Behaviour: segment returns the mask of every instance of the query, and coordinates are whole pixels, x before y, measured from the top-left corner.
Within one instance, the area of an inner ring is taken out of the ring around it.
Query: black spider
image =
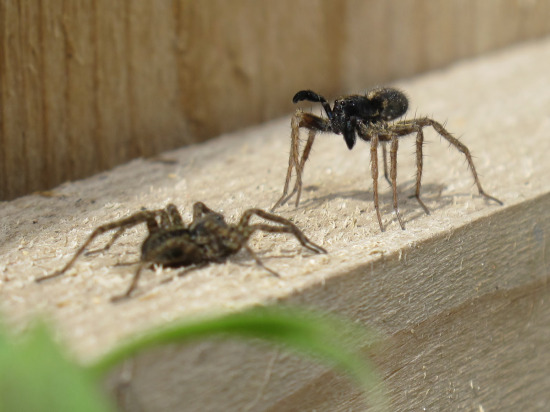
[[[415,197],[428,215],[429,210],[421,199],[420,194],[423,160],[422,150],[424,141],[423,127],[431,126],[445,139],[465,155],[480,194],[502,205],[501,201],[485,192],[480,183],[469,149],[443,127],[440,123],[426,117],[398,121],[394,123],[389,123],[405,114],[408,108],[408,100],[404,93],[394,88],[376,88],[363,95],[351,95],[342,97],[336,100],[332,109],[324,97],[310,90],[299,91],[293,98],[293,102],[308,101],[321,103],[328,119],[311,114],[298,109],[291,119],[291,147],[289,162],[283,194],[273,207],[272,211],[287,201],[296,194],[296,206],[299,205],[302,187],[302,174],[317,132],[330,132],[343,135],[345,142],[350,150],[354,147],[357,137],[370,142],[374,205],[381,231],[385,231],[379,209],[378,188],[378,143],[382,143],[385,177],[392,187],[393,193],[393,207],[401,228],[405,228],[398,209],[397,184],[397,154],[399,138],[416,132],[416,156],[417,168]],[[300,141],[299,134],[300,128],[309,129],[309,136],[300,158]],[[288,195],[289,186],[293,169],[297,170],[293,191]],[[390,142],[390,170],[388,178],[386,146]]]
[[[243,248],[253,257],[257,264],[275,276],[279,276],[276,272],[266,267],[246,243],[252,234],[258,230],[271,233],[286,233],[294,235],[303,246],[316,253],[326,253],[325,249],[310,241],[297,226],[288,220],[260,209],[249,209],[245,211],[237,224],[227,224],[223,215],[213,211],[200,201],[193,205],[193,220],[189,225],[185,225],[175,205],[169,204],[166,208],[152,211],[144,210],[122,219],[105,224],[96,228],[63,268],[51,274],[35,279],[39,282],[59,276],[68,270],[96,237],[111,230],[117,230],[102,251],[109,249],[113,244],[127,229],[142,223],[147,223],[149,234],[142,244],[140,262],[129,287],[124,294],[113,297],[113,301],[129,297],[136,287],[143,268],[152,263],[174,267],[190,266],[201,267],[213,262],[222,262]],[[255,215],[276,224],[272,225],[263,223],[251,224],[250,219]]]

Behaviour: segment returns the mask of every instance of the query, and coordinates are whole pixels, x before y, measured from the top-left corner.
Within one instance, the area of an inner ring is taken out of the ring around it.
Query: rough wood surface
[[[6,0],[0,2],[0,199],[5,200],[87,176],[141,156],[145,157],[280,116],[291,110],[290,98],[298,89],[306,87],[321,90],[329,97],[348,89],[356,89],[417,73],[515,42],[550,33],[550,3],[546,1],[495,0],[491,1],[455,0],[436,2],[429,0],[345,0],[260,2],[247,0],[221,1],[91,1],[69,2],[53,0],[47,4]]]
[[[300,208],[284,207],[279,210],[331,253],[317,257],[302,250],[294,240],[274,235],[256,236],[251,244],[269,266],[282,274],[281,280],[268,275],[244,254],[163,285],[161,280],[177,273],[169,269],[145,272],[138,297],[115,306],[108,299],[127,287],[134,266],[113,266],[118,262],[136,261],[143,227],[124,236],[108,254],[82,258],[67,276],[38,285],[32,279],[59,268],[95,226],[146,207],[157,208],[174,201],[189,219],[192,202],[200,200],[234,220],[248,207],[270,208],[282,191],[289,146],[289,118],[285,118],[198,145],[165,153],[157,159],[137,160],[82,181],[65,184],[50,192],[1,203],[0,307],[9,324],[22,329],[31,315],[49,315],[60,337],[82,361],[93,359],[127,336],[176,318],[281,301],[333,311],[386,333],[386,345],[373,355],[390,393],[395,410],[546,410],[550,404],[548,371],[550,367],[549,251],[550,215],[550,137],[550,38],[458,64],[448,69],[398,83],[411,99],[411,114],[426,114],[444,122],[472,150],[485,190],[506,202],[503,207],[483,201],[476,192],[462,155],[440,140],[434,132],[427,130],[423,194],[432,215],[425,215],[414,199],[407,199],[414,186],[414,138],[400,144],[398,177],[401,208],[408,229],[402,231],[392,215],[390,190],[381,181],[383,218],[389,227],[381,234],[372,207],[368,145],[360,144],[350,153],[340,137],[325,135],[317,140],[304,176],[306,188]],[[131,377],[127,395],[134,404],[155,411],[189,410],[318,411],[363,410],[362,398],[345,378],[283,352],[260,345],[211,341],[183,347],[159,348],[124,366]]]

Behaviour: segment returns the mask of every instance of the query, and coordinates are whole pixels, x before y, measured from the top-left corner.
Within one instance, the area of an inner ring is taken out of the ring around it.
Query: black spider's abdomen
[[[388,121],[393,120],[405,114],[408,109],[408,100],[405,94],[399,90],[394,88],[380,88],[372,90],[367,93],[367,99],[371,102],[372,106],[371,110],[376,108],[378,119]]]

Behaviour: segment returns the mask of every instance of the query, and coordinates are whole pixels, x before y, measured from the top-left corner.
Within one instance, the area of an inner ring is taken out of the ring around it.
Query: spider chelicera
[[[453,146],[465,155],[467,161],[480,195],[501,205],[504,204],[500,200],[486,193],[482,187],[469,150],[465,145],[452,135],[439,123],[427,117],[389,122],[403,116],[408,108],[408,100],[404,93],[394,88],[376,88],[363,95],[351,95],[342,97],[336,100],[332,109],[324,97],[310,90],[299,91],[293,98],[293,102],[307,101],[320,102],[328,118],[324,118],[297,109],[291,120],[291,146],[289,162],[283,194],[272,208],[272,211],[296,195],[296,206],[299,205],[302,188],[302,174],[317,132],[329,132],[342,135],[350,151],[354,147],[357,137],[370,143],[374,206],[381,232],[384,228],[379,208],[378,187],[378,144],[382,144],[384,164],[384,176],[393,189],[393,208],[401,228],[405,229],[398,207],[397,184],[397,155],[399,138],[416,132],[416,160],[417,168],[415,197],[427,215],[429,210],[420,197],[423,157],[422,151],[424,139],[423,128],[430,126]],[[305,128],[309,130],[307,142],[300,157],[300,128]],[[288,192],[293,169],[296,171],[295,184],[290,194]],[[386,144],[390,142],[390,170],[388,175]]]
[[[266,267],[248,245],[247,241],[255,231],[262,231],[272,233],[287,233],[292,235],[306,248],[315,253],[326,253],[325,249],[309,240],[298,227],[288,220],[260,209],[249,209],[245,211],[237,224],[226,224],[224,216],[211,210],[203,202],[196,202],[193,207],[193,220],[189,225],[185,225],[175,205],[169,204],[166,208],[157,210],[143,210],[128,217],[105,224],[96,228],[63,268],[53,273],[36,279],[37,283],[59,276],[66,272],[97,236],[116,229],[111,239],[101,251],[109,249],[118,238],[128,229],[139,224],[146,223],[149,233],[142,244],[140,261],[129,287],[124,294],[112,297],[113,301],[128,298],[136,288],[141,272],[147,265],[156,264],[173,267],[179,267],[195,265],[195,269],[214,262],[220,263],[243,248],[252,256],[256,263],[274,276],[279,277],[276,272]],[[250,224],[250,220],[254,215],[276,224],[272,225],[263,223]]]

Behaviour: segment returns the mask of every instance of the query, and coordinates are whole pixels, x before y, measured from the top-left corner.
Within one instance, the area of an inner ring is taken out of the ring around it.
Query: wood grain
[[[149,157],[165,150],[193,143],[283,115],[292,109],[290,98],[298,89],[313,88],[330,97],[346,91],[357,90],[446,65],[453,61],[549,33],[548,1],[497,0],[480,2],[473,0],[430,1],[344,0],[258,2],[248,0],[224,1],[210,0],[204,1],[180,0],[153,2],[91,0],[71,2],[56,0],[38,4],[7,0],[0,3],[0,200],[6,200],[105,170],[137,157]]]

